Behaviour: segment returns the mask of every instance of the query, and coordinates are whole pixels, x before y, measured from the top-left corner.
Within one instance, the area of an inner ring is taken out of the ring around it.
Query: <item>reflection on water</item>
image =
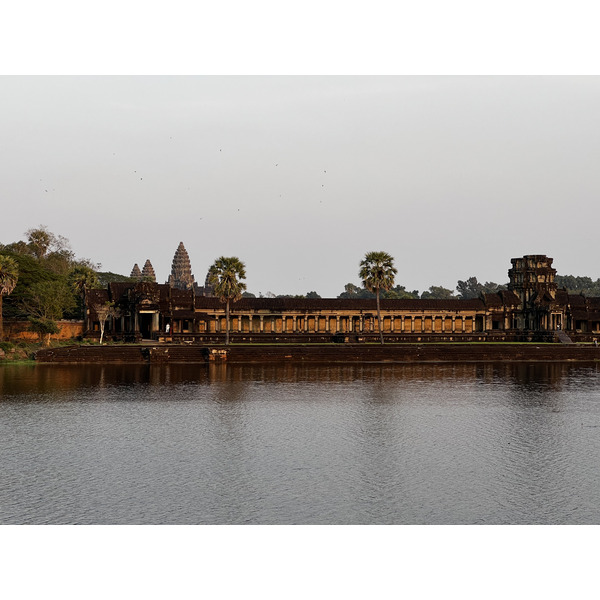
[[[598,366],[567,363],[497,364],[209,365],[68,365],[0,366],[0,523],[578,523],[600,523],[600,406]]]
[[[469,381],[490,384],[498,380],[517,383],[532,390],[551,388],[559,390],[564,380],[572,381],[575,376],[578,385],[594,385],[594,380],[589,377],[590,373],[599,373],[598,363],[581,364],[565,363],[466,363],[462,364],[356,364],[300,365],[296,364],[234,365],[219,364],[203,365],[174,364],[168,365],[36,365],[0,366],[0,398],[13,395],[73,390],[83,387],[104,387],[110,385],[132,386],[137,384],[156,386],[191,383],[244,382],[261,381],[267,383],[311,382],[316,383],[345,383],[358,380],[383,383],[436,381]]]

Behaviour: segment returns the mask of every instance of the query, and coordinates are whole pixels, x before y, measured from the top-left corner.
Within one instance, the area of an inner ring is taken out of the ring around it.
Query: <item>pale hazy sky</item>
[[[358,263],[367,251],[384,250],[396,257],[397,282],[412,290],[439,284],[454,290],[457,280],[476,275],[480,281],[506,282],[510,258],[534,252],[553,256],[559,273],[600,277],[597,257],[600,178],[600,77],[303,76],[61,77],[0,77],[0,163],[1,243],[22,239],[26,229],[42,224],[69,239],[77,255],[102,263],[103,269],[128,275],[134,263],[151,259],[159,282],[166,282],[177,245],[182,240],[189,253],[195,278],[201,284],[211,263],[220,255],[236,255],[246,262],[248,291],[297,294],[315,290],[324,296],[337,296],[348,282],[358,283]]]

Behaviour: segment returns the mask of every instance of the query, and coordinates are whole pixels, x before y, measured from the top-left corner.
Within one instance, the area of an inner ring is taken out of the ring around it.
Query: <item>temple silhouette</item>
[[[568,293],[565,289],[557,289],[553,259],[543,255],[528,255],[511,259],[508,289],[493,293],[483,293],[476,299],[381,299],[382,325],[384,336],[388,342],[513,341],[592,341],[600,335],[600,298]],[[212,295],[210,285],[199,286],[194,278],[188,253],[181,241],[173,258],[171,273],[166,284],[156,283],[156,277],[149,259],[142,270],[135,263],[131,275],[135,281],[109,283],[104,290],[86,290],[85,336],[93,338],[99,336],[99,322],[95,307],[113,301],[119,313],[107,323],[105,336],[117,340],[133,341],[148,340],[182,342],[219,342],[225,335],[225,304]],[[375,341],[379,334],[375,299],[343,299],[243,298],[231,304],[230,336],[232,341],[247,342],[366,342]]]

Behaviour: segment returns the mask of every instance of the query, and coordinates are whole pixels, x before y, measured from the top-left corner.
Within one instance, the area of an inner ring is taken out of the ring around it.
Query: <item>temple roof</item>
[[[233,311],[237,308],[241,310],[337,310],[359,310],[375,312],[377,310],[376,299],[351,299],[325,298],[317,299],[295,298],[243,298],[231,304]],[[382,310],[437,310],[441,311],[474,310],[481,310],[485,308],[484,302],[480,299],[463,300],[459,299],[381,299],[380,304]],[[218,298],[210,297],[196,296],[195,305],[197,309],[213,309],[225,305]]]

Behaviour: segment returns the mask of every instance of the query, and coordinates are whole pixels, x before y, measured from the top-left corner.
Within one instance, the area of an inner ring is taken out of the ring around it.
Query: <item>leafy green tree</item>
[[[344,294],[346,294],[346,297],[349,298],[353,296],[358,296],[359,291],[360,293],[360,288],[352,283],[347,283],[344,287]],[[342,297],[341,293],[340,295],[340,299]]]
[[[311,291],[306,294],[306,298],[309,299],[319,299],[322,297],[315,291]]]
[[[17,284],[12,294],[5,299],[3,310],[4,316],[23,319],[28,318],[54,320],[61,318],[81,318],[82,301],[80,295],[82,280],[77,287],[73,285],[78,271],[80,275],[85,271],[88,288],[94,283],[94,271],[100,267],[88,259],[76,259],[67,239],[62,236],[56,236],[43,225],[38,228],[28,230],[25,235],[27,240],[1,246],[3,254],[17,262],[19,275]],[[36,322],[31,326],[39,329],[48,326]]]
[[[456,289],[460,299],[469,299],[478,298],[484,287],[478,282],[476,277],[470,277],[466,281],[458,280]]]
[[[47,270],[60,275],[66,275],[70,269],[77,264],[93,267],[93,263],[88,259],[83,259],[76,261],[75,255],[71,248],[69,240],[63,236],[50,232],[46,226],[41,225],[37,228],[30,229],[25,233],[28,241],[27,246],[30,252],[38,261],[42,262]]]
[[[50,343],[50,335],[59,333],[60,330],[56,322],[50,319],[45,319],[33,317],[30,316],[28,319],[30,323],[30,330],[39,334],[40,343],[44,343],[44,337],[47,335],[45,343],[48,347]]]
[[[595,281],[591,278],[586,276],[560,275],[556,275],[555,282],[559,288],[565,288],[570,294],[583,294],[589,297],[596,297],[600,296],[600,279]]]
[[[72,310],[75,306],[75,298],[66,281],[62,280],[56,280],[52,281],[40,281],[30,286],[27,297],[23,299],[22,303],[28,314],[37,318],[56,321],[62,319],[65,312]]]
[[[420,298],[418,290],[414,290],[410,292],[406,290],[405,286],[397,285],[391,289],[387,291],[382,291],[381,297],[385,299],[416,299]]]
[[[509,285],[505,284],[499,284],[492,282],[485,282],[483,285],[483,292],[486,293],[496,293],[503,290],[507,290]]]
[[[374,251],[366,254],[364,259],[360,263],[359,277],[361,278],[363,286],[368,290],[375,293],[377,306],[377,314],[381,344],[384,343],[380,306],[380,290],[390,290],[394,284],[394,278],[397,273],[397,269],[393,265],[393,257],[387,253],[382,251]]]
[[[0,245],[0,251],[5,252],[30,256],[34,256],[31,249],[26,242],[22,241],[18,241],[7,245]]]
[[[51,246],[55,241],[55,236],[50,232],[46,226],[41,225],[37,228],[33,228],[26,231],[25,234],[27,236],[28,246],[35,257],[39,260],[46,256]]]
[[[343,299],[368,299],[375,298],[375,294],[368,290],[363,287],[357,286],[351,283],[345,284],[345,291],[338,296],[338,298]]]
[[[337,297],[342,298],[348,298],[357,297],[361,290],[361,288],[352,283],[347,283],[344,288],[344,292]]]
[[[217,258],[209,270],[208,278],[208,282],[213,288],[213,292],[221,301],[226,303],[226,345],[229,345],[230,315],[230,303],[239,300],[246,289],[246,284],[239,280],[246,279],[245,267],[244,263],[237,257],[222,257]]]
[[[18,263],[11,257],[4,255],[0,255],[0,342],[4,340],[3,319],[3,297],[12,293],[17,284],[19,274]]]
[[[56,280],[58,276],[49,272],[30,254],[22,254],[5,252],[5,254],[17,262],[19,274],[18,282],[12,294],[5,299],[4,308],[4,315],[11,318],[27,318],[28,314],[23,302],[28,297],[31,286],[35,283]]]
[[[364,287],[360,287],[348,282],[345,286],[345,291],[337,297],[341,299],[370,299],[375,298],[375,294]],[[396,286],[388,290],[382,290],[380,296],[383,299],[419,299],[419,293],[417,289],[411,292],[407,291],[405,287],[397,284]]]
[[[428,291],[424,291],[421,295],[421,299],[450,299],[455,298],[452,290],[445,288],[441,286],[431,286]]]
[[[502,290],[506,290],[507,286],[503,284],[499,284],[492,282],[485,282],[485,284],[479,283],[476,277],[471,277],[464,281],[459,280],[457,283],[458,298],[463,299],[469,299],[478,298],[483,293],[495,293]]]

